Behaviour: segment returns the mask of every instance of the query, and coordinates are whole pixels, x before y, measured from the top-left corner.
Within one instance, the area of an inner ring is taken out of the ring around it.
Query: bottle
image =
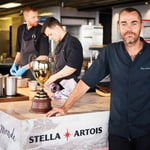
[[[60,86],[56,83],[51,83],[49,86],[50,91],[53,93],[54,93],[60,89]]]

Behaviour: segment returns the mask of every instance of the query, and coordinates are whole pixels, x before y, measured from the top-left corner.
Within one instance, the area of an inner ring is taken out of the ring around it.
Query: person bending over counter
[[[62,25],[56,18],[52,17],[48,17],[44,23],[42,28],[42,32],[46,34],[45,35],[49,37],[49,39],[53,41],[58,43],[54,52],[54,72],[46,82],[45,85],[45,89],[52,99],[67,99],[70,93],[73,89],[78,81],[78,77],[80,74],[83,61],[83,51],[82,46],[79,40],[76,38],[72,36],[64,29]],[[53,92],[53,90],[51,90],[51,86],[53,86],[53,84],[59,85],[58,86],[57,91]]]

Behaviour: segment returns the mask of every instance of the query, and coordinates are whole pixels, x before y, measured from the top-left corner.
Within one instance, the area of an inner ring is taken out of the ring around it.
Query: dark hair
[[[56,25],[60,26],[61,28],[62,26],[62,25],[56,18],[52,17],[48,17],[45,21],[42,27],[42,28],[41,32],[44,33],[46,28],[46,27],[50,27],[50,28]]]
[[[28,6],[23,9],[23,13],[26,12],[32,11],[36,12],[38,10],[34,7],[32,6]]]
[[[137,9],[133,8],[125,8],[121,10],[119,14],[119,19],[120,21],[120,16],[122,12],[126,11],[127,12],[136,12],[138,15],[141,22],[142,22],[142,15],[141,14]]]

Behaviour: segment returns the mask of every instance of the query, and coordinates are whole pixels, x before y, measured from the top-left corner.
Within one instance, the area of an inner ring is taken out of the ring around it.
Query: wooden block
[[[29,96],[24,95],[20,94],[16,94],[15,96],[6,96],[0,97],[0,102],[9,102],[18,101],[22,101],[29,100]]]

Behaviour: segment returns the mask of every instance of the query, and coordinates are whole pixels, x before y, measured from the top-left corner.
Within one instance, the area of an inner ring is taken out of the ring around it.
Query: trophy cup
[[[51,100],[47,94],[44,90],[44,84],[51,74],[51,64],[48,59],[49,58],[42,60],[38,60],[34,58],[34,59],[33,61],[33,56],[32,59],[30,63],[30,69],[33,75],[37,81],[40,85],[40,90],[38,90],[36,94],[32,100],[32,105],[30,111],[30,112],[39,113],[45,113],[52,109],[51,104]]]

